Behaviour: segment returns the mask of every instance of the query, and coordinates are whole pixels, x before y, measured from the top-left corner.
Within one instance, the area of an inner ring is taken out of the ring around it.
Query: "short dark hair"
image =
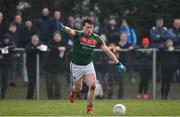
[[[91,19],[87,18],[88,19],[84,19],[82,23],[82,24],[84,27],[86,23],[91,24],[93,25],[94,23]]]

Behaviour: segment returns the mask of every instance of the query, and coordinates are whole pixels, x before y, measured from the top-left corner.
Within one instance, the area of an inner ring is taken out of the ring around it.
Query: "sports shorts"
[[[94,67],[93,62],[90,63],[86,65],[77,65],[71,62],[70,64],[70,68],[73,78],[73,80],[77,80],[84,76],[84,75],[91,74],[95,74],[95,71]]]

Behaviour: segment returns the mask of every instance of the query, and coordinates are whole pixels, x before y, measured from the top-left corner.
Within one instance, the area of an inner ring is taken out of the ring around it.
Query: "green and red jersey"
[[[84,31],[76,31],[76,35],[74,37],[73,50],[72,55],[73,53],[72,58],[72,60],[71,60],[74,64],[81,65],[85,65],[89,64],[92,60],[93,56],[93,52],[94,48],[98,47],[98,46],[100,47],[104,45],[102,38],[96,34],[93,33],[89,36],[85,36],[83,32]]]

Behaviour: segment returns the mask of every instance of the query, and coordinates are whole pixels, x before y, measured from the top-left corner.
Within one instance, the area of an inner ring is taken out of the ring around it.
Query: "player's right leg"
[[[70,103],[74,103],[75,101],[77,92],[81,91],[82,90],[83,78],[83,77],[79,78],[78,80],[74,80],[73,82],[73,86],[71,91],[69,95],[69,99]]]

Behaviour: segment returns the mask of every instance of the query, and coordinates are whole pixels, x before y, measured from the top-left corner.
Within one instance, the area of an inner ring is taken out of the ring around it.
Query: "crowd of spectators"
[[[132,83],[136,83],[136,80],[133,75],[133,71],[138,71],[140,77],[139,90],[137,96],[138,100],[142,98],[147,99],[149,98],[148,91],[148,85],[151,78],[152,70],[152,51],[144,51],[134,54],[133,50],[140,48],[155,48],[159,49],[157,60],[157,69],[160,69],[161,91],[163,99],[167,99],[170,88],[170,83],[176,73],[177,81],[180,81],[180,58],[179,54],[172,52],[175,48],[180,48],[180,19],[178,18],[174,19],[172,26],[168,28],[164,26],[164,22],[162,17],[155,18],[155,25],[150,30],[148,35],[142,39],[137,39],[136,30],[131,27],[125,18],[121,20],[119,25],[119,19],[112,15],[107,18],[104,22],[100,22],[98,17],[94,12],[90,12],[87,16],[82,16],[78,15],[74,16],[68,16],[66,20],[62,18],[61,11],[55,11],[52,17],[48,8],[42,8],[42,15],[37,19],[27,16],[22,16],[18,14],[14,16],[14,21],[11,22],[6,30],[3,22],[5,19],[2,12],[0,12],[0,49],[1,47],[0,56],[0,61],[1,99],[5,99],[5,93],[8,86],[16,86],[16,82],[15,80],[18,73],[22,76],[26,85],[28,86],[26,99],[33,99],[33,95],[36,81],[36,56],[38,52],[42,61],[40,68],[45,71],[47,94],[48,99],[60,99],[62,89],[60,80],[62,75],[69,72],[68,66],[68,62],[70,58],[70,50],[73,44],[73,38],[61,31],[60,23],[77,30],[82,30],[82,19],[87,17],[94,21],[94,32],[100,35],[111,51],[115,53],[123,63],[127,66],[129,79]],[[104,90],[103,96],[101,93],[101,98],[112,98],[113,94],[113,87],[114,81],[118,81],[118,87],[117,98],[124,98],[124,74],[119,74],[116,70],[114,65],[104,56],[97,52],[95,59],[95,67],[96,67],[98,83],[102,84],[103,92]],[[26,54],[15,52],[11,50],[14,48],[25,48]],[[135,58],[139,62],[135,69],[133,62]],[[68,82],[70,82],[69,76],[65,76]],[[138,40],[142,40],[140,44],[137,44]],[[127,52],[120,51],[125,48]],[[47,46],[49,51],[45,52]]]

